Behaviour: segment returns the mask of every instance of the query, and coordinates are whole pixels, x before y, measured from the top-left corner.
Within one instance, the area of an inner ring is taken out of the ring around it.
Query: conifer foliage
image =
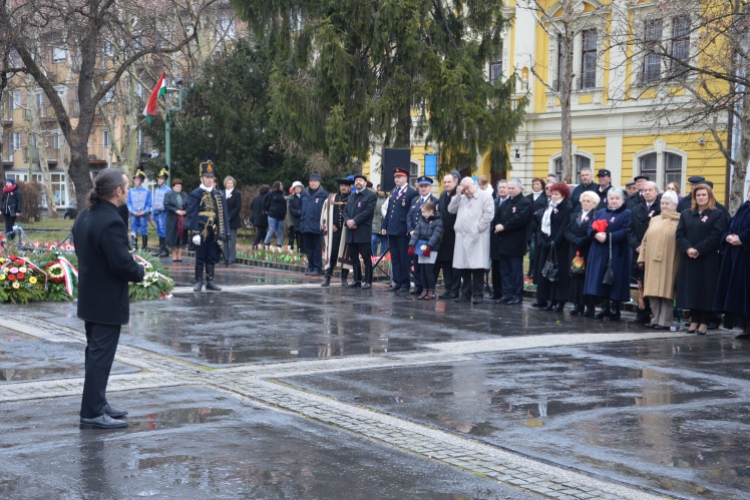
[[[526,97],[517,93],[515,73],[490,83],[488,64],[499,57],[502,33],[509,25],[501,0],[245,0],[232,0],[237,12],[249,22],[256,37],[270,39],[274,68],[272,72],[270,104],[272,120],[282,134],[308,154],[321,153],[333,168],[347,165],[354,159],[366,159],[372,141],[383,142],[383,146],[408,147],[414,143],[435,141],[439,145],[441,171],[474,166],[478,154],[491,151],[493,170],[502,170],[507,164],[507,143],[512,141],[523,120]]]

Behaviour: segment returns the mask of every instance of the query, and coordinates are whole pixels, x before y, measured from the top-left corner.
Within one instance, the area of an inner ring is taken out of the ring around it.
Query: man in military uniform
[[[420,176],[417,181],[419,196],[413,198],[407,217],[407,230],[410,236],[417,226],[422,215],[421,210],[422,206],[429,201],[434,203],[437,208],[438,199],[431,194],[433,180],[426,176]],[[413,271],[414,283],[415,287],[409,294],[421,294],[423,287],[421,281],[421,275],[418,260],[419,255],[415,255],[410,258]]]
[[[373,219],[377,202],[377,195],[371,190],[367,188],[367,178],[361,174],[356,174],[354,178],[357,191],[349,196],[344,215],[346,230],[345,241],[349,248],[349,256],[354,268],[354,282],[347,286],[351,288],[362,286],[363,289],[370,289],[372,282],[372,269],[371,236]],[[359,264],[360,254],[364,263],[365,272],[363,285]]]
[[[226,203],[223,193],[215,186],[214,167],[210,159],[201,164],[201,184],[198,188],[191,192],[188,198],[187,217],[187,224],[191,233],[192,241],[196,248],[195,254],[196,258],[194,292],[201,291],[203,284],[203,271],[205,266],[206,274],[206,289],[212,291],[218,291],[222,290],[214,282],[214,270],[221,257],[221,245],[227,242],[229,233],[228,214]]]
[[[159,173],[157,180],[158,185],[154,191],[152,207],[152,218],[155,224],[159,241],[159,250],[151,255],[157,257],[168,257],[170,254],[166,246],[166,212],[164,206],[164,196],[172,190],[165,184],[169,176],[168,168],[163,168]]]
[[[393,283],[389,290],[395,292],[408,292],[410,287],[410,259],[408,252],[409,234],[407,230],[407,218],[413,199],[419,196],[416,190],[408,185],[408,171],[397,166],[394,170],[394,179],[396,186],[393,190],[389,199],[387,211],[384,217],[381,232],[389,238],[393,279]]]
[[[151,210],[152,203],[150,190],[143,186],[146,176],[145,172],[141,169],[137,169],[133,178],[134,184],[132,188],[128,191],[127,203],[127,207],[131,217],[131,228],[136,237],[135,246],[137,250],[137,237],[139,234],[142,238],[142,248],[146,250],[148,242],[147,229],[148,231],[148,214]]]
[[[350,194],[351,187],[354,183],[353,179],[343,178],[335,179],[339,184],[339,193],[330,194],[323,206],[323,210],[321,214],[321,228],[323,228],[327,263],[324,280],[321,286],[328,287],[334,270],[338,264],[339,258],[344,256],[345,239],[342,243],[342,237],[345,233],[346,229],[344,218],[344,213]],[[344,263],[341,270],[342,287],[348,286],[348,275],[350,266]]]

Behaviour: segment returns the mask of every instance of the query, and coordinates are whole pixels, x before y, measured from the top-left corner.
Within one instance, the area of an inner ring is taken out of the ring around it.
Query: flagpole
[[[171,172],[172,167],[171,150],[171,126],[170,111],[178,111],[182,110],[183,100],[183,93],[182,88],[167,88],[166,93],[174,92],[178,93],[178,107],[171,107],[168,100],[165,95],[166,105],[165,130],[165,150],[166,164],[169,175],[167,179],[167,186],[171,188],[172,177]],[[182,86],[182,79],[175,79],[175,85]]]

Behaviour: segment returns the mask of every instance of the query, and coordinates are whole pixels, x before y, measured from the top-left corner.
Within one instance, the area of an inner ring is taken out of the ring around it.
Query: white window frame
[[[67,49],[63,47],[53,47],[53,64],[63,63],[67,61]]]
[[[39,116],[41,117],[45,117],[44,96],[43,92],[38,90],[35,94],[35,98],[38,110]]]
[[[21,150],[21,132],[12,132],[11,137],[11,153],[16,151]]]
[[[21,109],[21,92],[19,91],[13,91],[11,94],[11,110]]]
[[[656,153],[657,162],[656,167],[656,179],[652,179],[657,185],[660,192],[665,188],[666,168],[666,157],[665,153],[669,153],[678,156],[682,157],[682,168],[680,192],[684,194],[686,187],[688,156],[688,152],[675,148],[667,147],[666,142],[662,140],[656,140],[653,147],[639,151],[633,155],[633,170],[634,176],[639,175],[641,170],[641,159],[650,154]]]
[[[579,150],[575,144],[573,144],[572,151],[573,158],[574,160],[576,155],[588,158],[590,163],[589,166],[592,172],[597,172],[596,166],[595,155],[583,150]],[[549,157],[548,174],[552,174],[556,175],[556,161],[561,158],[562,154],[561,151]],[[581,183],[577,179],[573,179],[574,183]]]

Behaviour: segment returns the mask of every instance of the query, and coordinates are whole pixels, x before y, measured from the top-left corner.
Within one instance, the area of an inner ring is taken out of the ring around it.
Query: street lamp
[[[166,102],[165,138],[165,150],[166,162],[169,175],[167,179],[167,186],[171,187],[172,178],[171,171],[172,164],[171,157],[171,129],[170,112],[174,112],[182,110],[183,104],[183,91],[181,87],[184,82],[181,78],[174,79],[174,84],[181,88],[166,88],[166,94],[174,93],[178,93],[178,103],[177,107],[172,107],[167,95]]]

